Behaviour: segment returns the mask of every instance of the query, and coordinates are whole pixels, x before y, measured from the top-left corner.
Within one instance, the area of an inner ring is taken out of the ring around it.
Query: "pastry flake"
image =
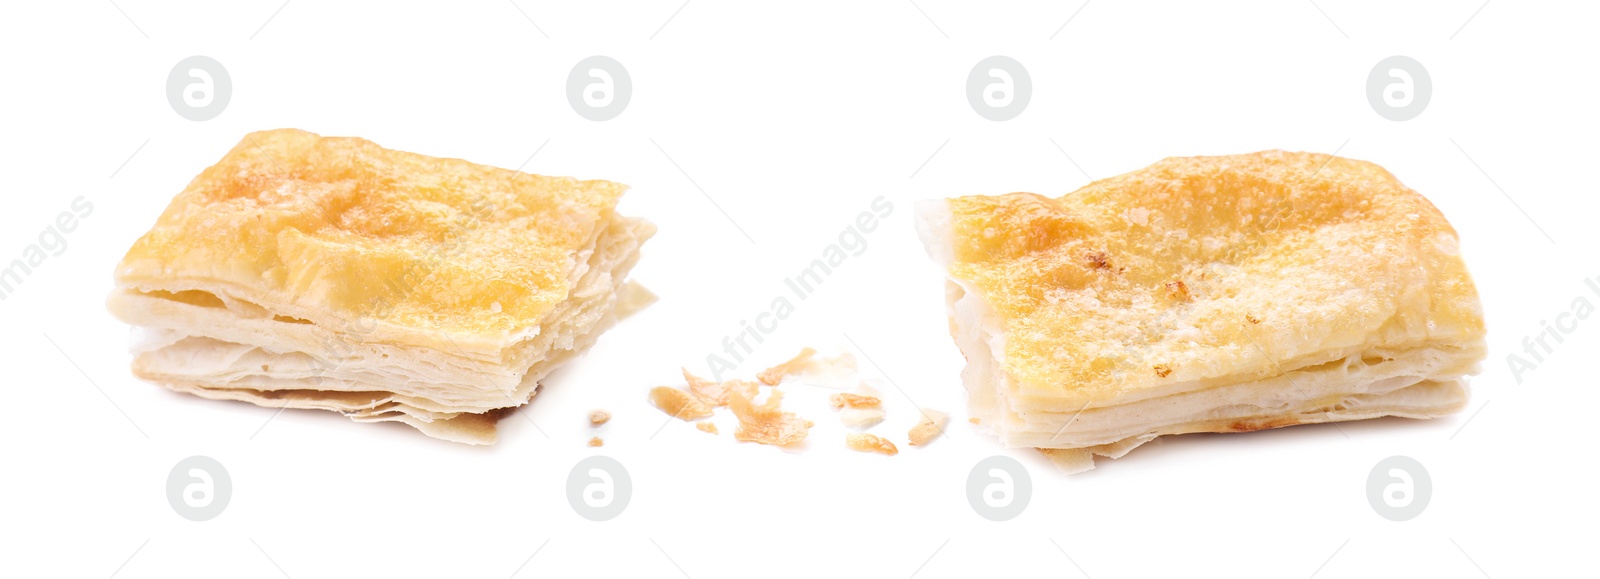
[[[665,386],[657,386],[650,391],[651,402],[658,408],[674,418],[685,421],[695,421],[711,417],[713,413],[713,407],[684,391],[676,388]]]
[[[943,428],[948,419],[948,414],[935,410],[921,409],[922,419],[908,433],[908,444],[915,446],[925,444],[944,432]]]
[[[875,408],[881,406],[881,400],[875,396],[849,393],[836,393],[830,396],[830,401],[835,409],[841,409],[846,407],[855,408]]]
[[[690,373],[687,369],[683,369],[682,373],[686,381],[687,386],[692,394],[708,406],[717,407],[727,406],[732,392],[737,391],[744,392],[747,397],[754,397],[759,386],[756,382],[736,379],[719,382],[705,379]]]
[[[841,423],[846,426],[858,428],[866,428],[874,425],[882,421],[886,415],[879,392],[867,384],[862,382],[855,393],[836,393],[830,396],[830,402],[835,409],[839,410]]]
[[[743,392],[735,391],[732,395],[729,407],[740,423],[734,434],[736,440],[771,445],[787,445],[796,443],[805,439],[813,423],[780,409],[783,392],[773,388],[769,393],[767,399],[760,405],[754,404],[752,397]]]
[[[136,376],[179,391],[266,406],[334,410],[361,422],[400,421],[437,437],[479,445],[494,442],[494,422],[507,409],[527,403],[552,369],[584,352],[615,319],[626,277],[654,226],[613,211],[625,187],[612,182],[544,176],[387,149],[362,139],[329,137],[287,129],[252,133],[189,184],[117,265],[108,307],[116,317],[139,328],[132,367]],[[648,302],[629,290],[625,306]]]
[[[848,448],[861,452],[874,452],[890,456],[898,455],[898,449],[891,441],[875,435],[860,433],[846,434],[846,444]]]
[[[1056,200],[1027,192],[929,201],[919,207],[919,232],[932,257],[946,268],[950,332],[969,362],[963,375],[972,413],[1009,445],[1118,454],[1154,436],[1195,432],[1231,432],[1384,416],[1428,418],[1459,411],[1469,399],[1466,381],[1486,354],[1481,302],[1460,255],[1457,234],[1434,205],[1375,164],[1318,154],[1274,151],[1244,155],[1167,159],[1145,169],[1093,183]]]
[[[761,372],[757,376],[759,381],[767,385],[778,385],[784,376],[799,372],[802,368],[806,367],[816,353],[813,348],[806,347],[793,358]]]

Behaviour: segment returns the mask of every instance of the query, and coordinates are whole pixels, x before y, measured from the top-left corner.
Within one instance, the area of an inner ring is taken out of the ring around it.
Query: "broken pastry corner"
[[[645,286],[636,281],[629,278],[618,291],[616,310],[614,315],[618,320],[625,319],[645,309],[659,301],[659,297]]]
[[[137,377],[183,393],[273,407],[337,411],[358,422],[400,421],[432,437],[472,444],[492,444],[498,417],[532,399],[543,377],[585,351],[621,316],[650,300],[626,279],[654,225],[614,211],[627,186],[607,181],[552,177],[387,149],[365,140],[283,129],[250,133],[176,195],[148,232],[134,242],[117,266],[107,307],[115,317],[137,328],[131,367]]]
[[[891,441],[875,435],[862,433],[850,433],[846,435],[847,448],[861,452],[874,452],[890,456],[898,455],[898,449]]]
[[[1460,412],[1470,396],[1467,381],[1487,354],[1481,300],[1460,253],[1459,235],[1435,206],[1376,164],[1320,154],[1270,151],[1241,155],[1165,159],[1145,169],[1091,183],[1058,199],[1027,193],[931,200],[917,204],[917,230],[931,258],[943,268],[950,333],[969,363],[962,375],[973,419],[980,419],[1007,447],[1038,447],[1064,470],[1086,470],[1097,456],[1114,458],[1160,435],[1241,430],[1395,416],[1424,419]]]

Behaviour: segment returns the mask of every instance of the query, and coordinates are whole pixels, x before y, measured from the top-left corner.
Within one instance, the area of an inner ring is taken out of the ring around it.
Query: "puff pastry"
[[[266,406],[334,410],[362,422],[398,421],[438,438],[476,444],[493,443],[497,417],[529,400],[552,369],[587,349],[617,316],[651,297],[624,281],[653,225],[613,211],[626,186],[610,182],[543,176],[386,149],[364,139],[323,137],[296,129],[250,133],[218,162],[197,176],[119,262],[108,307],[116,317],[137,327],[132,368],[138,377],[202,397],[246,401]]]
[[[1432,204],[1375,164],[1318,154],[1272,151],[1245,155],[1167,159],[1142,170],[1099,181],[1056,200],[1029,193],[925,201],[918,207],[918,230],[931,256],[945,267],[950,332],[968,361],[963,376],[973,415],[1008,445],[1049,449],[1053,460],[1077,470],[1092,468],[1094,456],[1118,457],[1157,436],[1198,432],[1239,432],[1301,424],[1396,416],[1425,419],[1459,411],[1468,402],[1467,378],[1486,354],[1481,306],[1452,227]]]

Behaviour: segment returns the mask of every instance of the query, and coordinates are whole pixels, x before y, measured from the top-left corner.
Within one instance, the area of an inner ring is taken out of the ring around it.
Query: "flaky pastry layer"
[[[1425,418],[1460,410],[1468,398],[1464,379],[1484,356],[1482,308],[1458,251],[1456,233],[1436,208],[1374,164],[1322,155],[1273,151],[1248,155],[1169,159],[1140,171],[1100,181],[1056,200],[1027,193],[930,201],[919,206],[919,231],[933,258],[946,267],[951,332],[969,363],[963,375],[974,414],[1010,445],[1063,449],[1114,449],[1119,453],[1161,434],[1227,432],[1390,415]]]
[[[383,149],[360,139],[322,138],[295,130],[249,134],[227,157],[196,179],[122,261],[108,306],[114,315],[140,329],[132,369],[142,378],[204,397],[247,401],[266,406],[336,410],[360,421],[401,421],[437,437],[473,444],[494,441],[494,420],[504,409],[528,402],[550,370],[588,348],[619,315],[637,307],[645,291],[625,281],[643,243],[655,230],[647,221],[619,216],[612,209],[622,185],[545,177]],[[305,253],[310,238],[321,244],[313,254]]]

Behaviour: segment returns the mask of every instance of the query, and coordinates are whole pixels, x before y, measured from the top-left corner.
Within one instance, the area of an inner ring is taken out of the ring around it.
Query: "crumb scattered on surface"
[[[846,443],[849,448],[861,452],[875,452],[890,456],[898,454],[898,449],[891,441],[875,435],[860,433],[846,434]]]
[[[813,423],[780,409],[783,392],[773,388],[764,404],[758,405],[754,404],[751,396],[747,396],[745,392],[736,391],[732,392],[729,407],[741,424],[734,435],[737,440],[772,445],[788,445],[805,439]]]
[[[863,384],[858,372],[858,367],[854,356],[848,352],[842,352],[835,356],[827,357],[813,357],[795,374],[804,384],[838,390],[843,390]]]
[[[872,408],[881,406],[881,401],[878,397],[859,394],[847,393],[835,393],[829,398],[835,410],[847,407],[856,408]]]
[[[857,428],[867,428],[877,424],[883,420],[886,414],[884,410],[880,407],[859,408],[851,407],[845,407],[840,414],[841,423],[847,426]]]
[[[706,405],[714,407],[722,407],[728,405],[730,392],[735,389],[740,389],[749,392],[749,396],[754,396],[754,389],[758,387],[757,383],[751,381],[735,379],[722,382],[717,382],[699,377],[684,369],[683,374],[690,391]]]
[[[650,397],[653,404],[663,411],[675,418],[686,421],[700,420],[712,416],[712,408],[687,392],[679,389],[666,386],[657,386],[650,391]]]
[[[1043,453],[1063,474],[1074,474],[1094,469],[1094,456],[1091,452],[1081,449],[1053,449],[1039,448],[1039,452]]]
[[[597,427],[606,423],[611,417],[609,413],[603,410],[597,410],[590,411],[589,420],[592,426]]]
[[[726,398],[722,383],[702,378],[692,373],[686,368],[682,368],[681,371],[690,392],[709,404],[720,406],[726,404]]]
[[[925,444],[942,433],[943,426],[948,419],[948,415],[939,411],[927,409],[922,409],[923,420],[911,429],[908,434],[909,444],[914,446]]]
[[[977,417],[971,417],[967,420],[972,424],[976,425],[981,423],[980,419]]]
[[[592,437],[588,442],[588,446],[593,447],[598,447],[603,446],[603,440],[599,437]]]
[[[704,432],[714,434],[719,434],[719,431],[717,427],[713,422],[707,421],[701,421],[695,423],[696,428]]]
[[[846,426],[858,428],[866,428],[875,425],[883,420],[886,413],[882,406],[882,401],[877,390],[862,382],[855,393],[836,393],[830,396],[830,400],[834,408],[840,410],[840,422]]]
[[[1167,377],[1172,371],[1170,367],[1166,364],[1158,364],[1152,367],[1157,376],[1163,378]]]
[[[817,352],[812,348],[806,346],[794,358],[762,371],[756,376],[760,382],[769,385],[778,385],[784,376],[789,374],[798,373]]]

